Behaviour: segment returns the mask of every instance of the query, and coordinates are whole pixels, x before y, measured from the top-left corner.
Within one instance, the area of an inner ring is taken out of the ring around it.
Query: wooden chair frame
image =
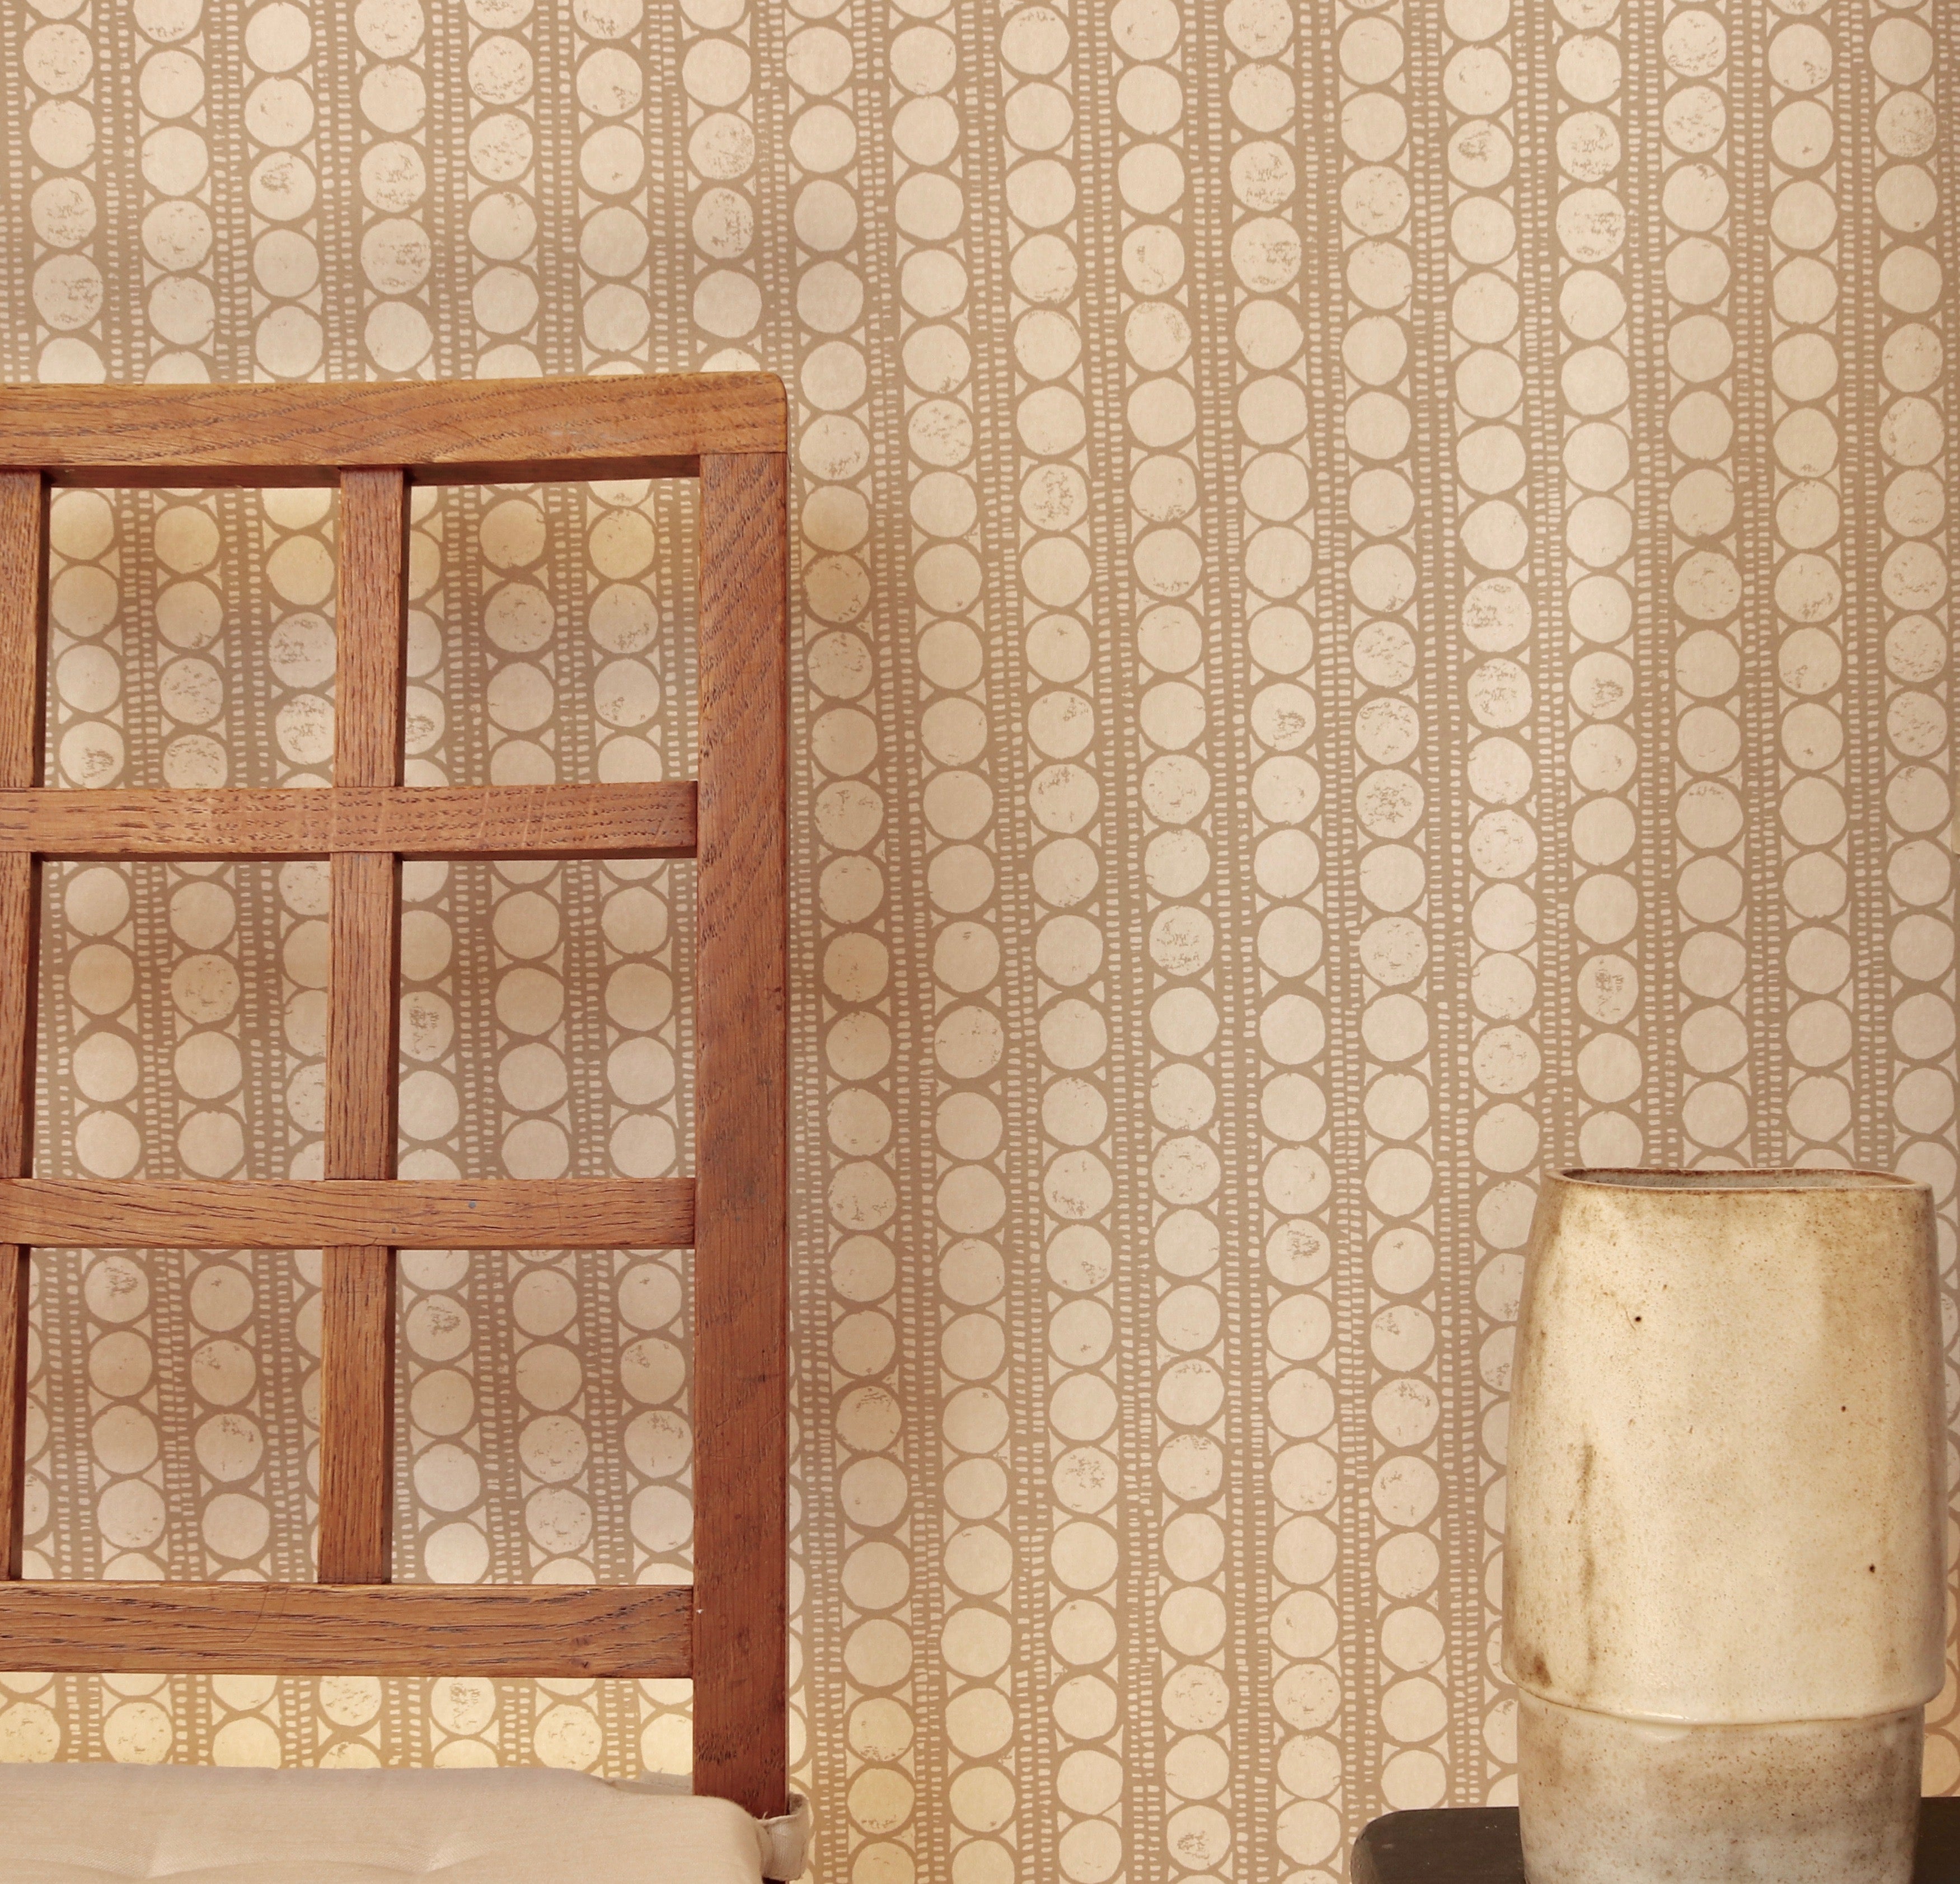
[[[0,389],[0,1656],[7,1666],[58,1671],[336,1672],[695,1678],[695,1787],[768,1816],[786,1806],[787,1436],[786,889],[787,409],[778,380],[733,374],[525,382]],[[695,1583],[682,1587],[390,1586],[396,1248],[689,1247],[695,1249]],[[325,1240],[316,1583],[49,1583],[21,1580],[30,1249],[33,1246],[311,1248]],[[399,867],[402,858],[698,858],[696,1179],[398,1182],[395,1173]],[[68,1182],[30,1173],[40,859],[225,859],[332,858],[326,1176],[318,1182]],[[418,790],[402,786],[408,485],[693,476],[701,482],[698,781]],[[337,484],[341,492],[335,784],[328,791],[56,791],[43,786],[49,486]]]

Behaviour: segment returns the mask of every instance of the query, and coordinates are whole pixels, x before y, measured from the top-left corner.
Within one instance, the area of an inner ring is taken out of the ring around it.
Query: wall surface
[[[0,9],[0,363],[7,379],[461,376],[765,364],[797,399],[797,1740],[828,1880],[1327,1879],[1378,1810],[1509,1797],[1514,1735],[1495,1656],[1509,1348],[1534,1174],[1547,1163],[1863,1163],[1955,1186],[1953,908],[1947,850],[1951,107],[1960,50],[1929,0],[27,0]],[[406,1444],[399,1574],[443,1579],[683,1576],[688,1527],[685,1265],[625,1255],[405,1260]],[[63,1252],[41,1259],[30,1567],[84,1575],[304,1574],[313,1260]],[[585,866],[409,873],[404,1173],[654,1173],[686,1166],[686,876]],[[269,1176],[318,1170],[324,879],[315,868],[52,871],[41,1144],[49,1171]],[[318,784],[331,746],[331,508],[305,493],[68,495],[56,511],[55,769],[65,783]],[[453,493],[417,511],[414,781],[679,775],[687,766],[691,516],[683,489]],[[4,1757],[684,1765],[684,1690],[564,1684],[1,1677]],[[1929,1782],[1960,1781],[1960,1746],[1939,1732]]]

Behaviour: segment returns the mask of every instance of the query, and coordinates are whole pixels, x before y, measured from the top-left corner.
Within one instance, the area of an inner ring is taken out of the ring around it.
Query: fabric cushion
[[[771,1850],[768,1831],[728,1800],[611,1784],[588,1775],[549,1770],[275,1770],[57,1762],[0,1766],[0,1876],[9,1884],[103,1884],[104,1879],[171,1879],[173,1884],[386,1884],[426,1877],[457,1884],[758,1884]]]

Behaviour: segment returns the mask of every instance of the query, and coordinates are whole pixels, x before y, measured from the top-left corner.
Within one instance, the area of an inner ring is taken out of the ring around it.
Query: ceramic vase
[[[1548,1179],[1533,1226],[1516,1341],[1509,1441],[1503,1666],[1519,1690],[1519,1788],[1526,1879],[1545,1884],[1908,1884],[1913,1864],[1925,1706],[1944,1679],[1945,1425],[1931,1195],[1925,1185],[1879,1174],[1825,1171],[1579,1171]]]

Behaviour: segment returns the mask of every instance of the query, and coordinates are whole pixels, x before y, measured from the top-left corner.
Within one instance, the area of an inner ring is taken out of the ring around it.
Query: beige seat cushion
[[[0,1766],[0,1876],[8,1884],[102,1884],[110,1879],[171,1879],[173,1884],[395,1884],[428,1878],[456,1884],[758,1884],[772,1847],[767,1829],[727,1800],[616,1787],[587,1775],[547,1770],[270,1770],[60,1763]]]

